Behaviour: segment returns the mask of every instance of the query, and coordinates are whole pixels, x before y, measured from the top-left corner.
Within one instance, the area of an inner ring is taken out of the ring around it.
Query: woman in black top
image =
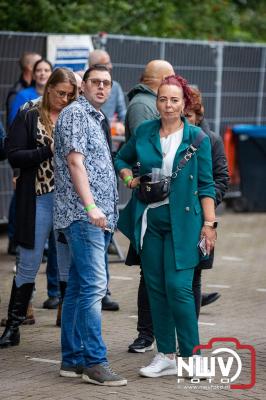
[[[20,341],[19,326],[25,318],[28,304],[33,290],[35,278],[40,265],[45,243],[52,229],[53,215],[53,196],[54,186],[53,153],[54,149],[53,132],[60,111],[72,101],[76,99],[77,93],[76,79],[73,73],[67,68],[59,68],[54,70],[46,85],[42,99],[34,106],[19,113],[12,124],[8,138],[8,158],[12,167],[21,169],[17,180],[16,193],[16,241],[19,246],[20,257],[17,274],[13,281],[8,311],[8,317],[5,330],[0,340],[0,347],[6,347],[12,345],[18,345]]]

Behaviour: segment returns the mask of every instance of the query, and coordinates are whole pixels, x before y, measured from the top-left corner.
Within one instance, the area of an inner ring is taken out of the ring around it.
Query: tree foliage
[[[7,0],[0,0],[0,25],[2,30],[33,32],[72,33],[96,33],[101,31],[118,34],[196,39],[246,41],[266,42],[266,0],[192,0],[188,1],[168,0],[101,0],[97,1],[87,0]]]

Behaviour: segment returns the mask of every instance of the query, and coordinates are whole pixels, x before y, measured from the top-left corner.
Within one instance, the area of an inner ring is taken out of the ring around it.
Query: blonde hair
[[[74,74],[70,69],[66,68],[56,68],[52,73],[47,82],[44,91],[42,99],[38,106],[37,106],[39,110],[40,118],[43,124],[48,135],[52,137],[53,124],[50,118],[50,114],[51,108],[49,97],[49,88],[54,87],[58,84],[63,83],[69,83],[73,86],[74,90],[74,94],[75,94],[73,98],[70,102],[77,98],[77,83]]]

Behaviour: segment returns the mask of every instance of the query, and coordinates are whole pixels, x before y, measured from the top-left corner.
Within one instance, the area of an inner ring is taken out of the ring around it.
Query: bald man
[[[126,140],[128,140],[138,125],[146,120],[150,120],[160,118],[156,106],[156,98],[158,89],[163,78],[167,76],[175,74],[173,67],[169,62],[162,60],[151,60],[146,66],[141,78],[140,83],[130,90],[128,94],[129,104],[126,116],[125,124],[126,136]]]
[[[126,112],[126,107],[124,94],[120,84],[117,81],[113,80],[112,90],[108,99],[101,109],[109,120],[109,123],[115,125],[113,119],[115,114],[117,115],[117,119],[115,127],[117,134],[124,134],[124,123]],[[93,51],[89,54],[89,67],[99,64],[106,66],[112,73],[112,65],[110,57],[108,53],[103,50],[98,49]]]

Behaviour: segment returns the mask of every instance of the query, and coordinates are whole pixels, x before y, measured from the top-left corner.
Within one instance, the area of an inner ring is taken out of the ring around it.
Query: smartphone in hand
[[[206,240],[205,236],[203,236],[198,243],[198,245],[197,245],[199,249],[202,256],[205,257],[207,254],[206,244]]]

